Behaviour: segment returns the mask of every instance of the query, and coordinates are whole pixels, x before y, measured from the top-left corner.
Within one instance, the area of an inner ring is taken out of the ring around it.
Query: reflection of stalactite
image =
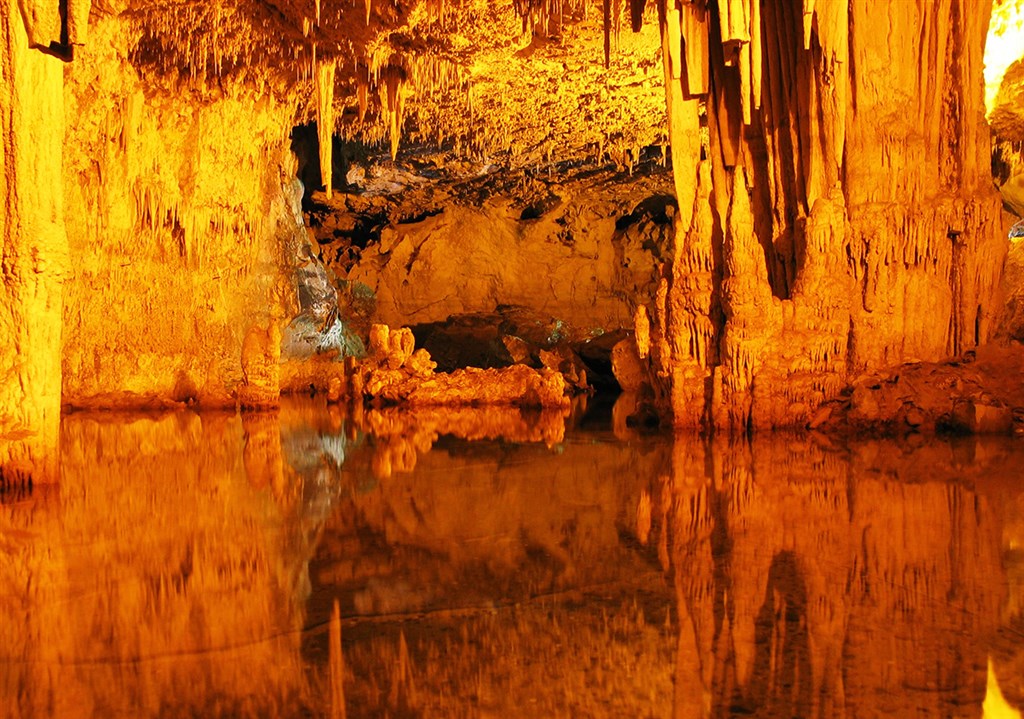
[[[246,419],[249,440],[243,448],[243,420],[237,416],[182,412],[160,415],[70,415],[61,422],[61,493],[36,490],[28,505],[0,505],[0,536],[4,537],[4,559],[0,563],[0,596],[12,602],[0,627],[0,663],[5,669],[0,686],[0,717],[110,715],[207,715],[213,710],[232,715],[278,716],[311,712],[313,703],[300,650],[308,590],[306,571],[322,516],[309,523],[302,503],[310,496],[291,475],[290,491],[276,496],[246,469],[281,465],[280,426],[275,415]]]
[[[748,443],[718,440],[674,452],[671,480],[652,488],[649,515],[666,517],[649,530],[668,537],[680,620],[676,676],[676,716],[725,716],[737,706],[751,713],[785,716],[834,717],[849,711],[848,701],[875,706],[883,695],[896,715],[922,704],[941,714],[945,701],[960,706],[978,705],[984,692],[984,647],[975,642],[999,622],[1001,558],[999,524],[986,499],[957,482],[919,481],[922,466],[941,466],[956,448],[940,445],[901,459],[899,448],[882,442],[863,447],[858,456],[844,458],[812,446],[786,447],[769,441]],[[943,687],[940,691],[890,693],[890,687]],[[1001,459],[975,473],[1012,471]],[[885,466],[889,479],[877,479],[879,468]],[[880,661],[890,668],[879,674]]]

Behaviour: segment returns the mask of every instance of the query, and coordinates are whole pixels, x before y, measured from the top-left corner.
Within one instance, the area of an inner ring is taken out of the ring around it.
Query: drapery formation
[[[665,273],[662,289],[638,317],[652,316],[651,344],[638,349],[650,357],[663,408],[672,412],[676,426],[764,427],[805,423],[819,403],[837,394],[852,373],[913,360],[932,360],[959,353],[987,339],[1005,244],[999,232],[1000,204],[988,177],[988,138],[982,99],[982,54],[990,3],[921,0],[889,4],[840,0],[662,0],[660,7],[667,108],[677,199],[675,258]]]

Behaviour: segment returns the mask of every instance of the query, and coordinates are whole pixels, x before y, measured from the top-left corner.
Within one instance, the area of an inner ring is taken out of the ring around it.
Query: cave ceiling
[[[522,165],[591,158],[611,159],[625,166],[635,163],[641,148],[667,143],[660,41],[655,5],[650,4],[639,32],[633,32],[629,5],[609,2],[606,45],[604,6],[594,0],[533,5],[522,0],[412,0],[310,0],[182,2],[167,1],[105,0],[94,3],[92,13],[120,18],[132,29],[128,55],[140,72],[156,83],[210,87],[232,83],[247,84],[286,96],[296,109],[295,125],[317,120],[317,68],[333,64],[332,125],[336,136],[394,152],[399,146],[439,148],[485,161]]]

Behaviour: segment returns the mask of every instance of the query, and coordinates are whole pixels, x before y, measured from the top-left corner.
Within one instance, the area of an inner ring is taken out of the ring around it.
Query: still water
[[[815,437],[770,436],[729,442],[638,435],[603,421],[496,409],[431,412],[369,411],[354,417],[315,403],[296,402],[270,414],[72,414],[63,419],[61,484],[0,495],[0,717],[315,716],[343,717],[1014,717],[1024,695],[1024,442],[1005,439],[867,441],[842,444]]]

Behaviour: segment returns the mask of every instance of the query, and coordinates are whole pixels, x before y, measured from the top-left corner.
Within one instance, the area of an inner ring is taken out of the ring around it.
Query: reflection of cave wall
[[[397,464],[398,436],[373,438],[362,453],[352,455],[344,471],[361,484],[348,503],[331,518],[316,566],[321,583],[351,588],[351,610],[359,613],[416,611],[427,607],[515,601],[542,592],[573,587],[576,582],[622,581],[624,568],[634,563],[620,543],[619,531],[630,519],[622,514],[641,479],[655,472],[665,454],[654,448],[632,448],[614,444],[581,446],[569,441],[555,449],[539,444],[518,445],[490,442],[477,446],[445,438],[437,439],[437,432],[413,433],[413,426],[405,440],[414,460]],[[381,475],[379,454],[387,453],[388,473]],[[371,467],[380,479],[371,479]]]
[[[21,502],[0,505],[0,606],[4,607],[0,633],[0,717],[179,716],[278,716],[297,712],[311,701],[298,650],[308,583],[304,574],[309,552],[293,477],[269,487],[259,467],[281,466],[280,441],[262,444],[251,426],[246,431],[237,417],[184,413],[155,418],[72,416],[63,420],[61,486],[38,489]],[[275,420],[271,434],[276,440],[280,430]]]
[[[731,706],[771,716],[835,716],[848,712],[905,717],[921,709],[935,716],[975,716],[985,692],[986,647],[999,621],[1003,598],[1000,517],[988,500],[958,480],[965,471],[976,477],[1014,470],[1008,457],[977,455],[978,467],[960,463],[968,457],[953,446],[926,447],[906,456],[895,444],[871,443],[858,447],[850,458],[809,445],[758,441],[748,447],[711,443],[706,454],[677,452],[672,478],[655,491],[664,524],[658,538],[674,569],[682,625],[677,684],[710,693],[714,716],[727,716]],[[921,467],[950,467],[945,476],[923,476]]]

